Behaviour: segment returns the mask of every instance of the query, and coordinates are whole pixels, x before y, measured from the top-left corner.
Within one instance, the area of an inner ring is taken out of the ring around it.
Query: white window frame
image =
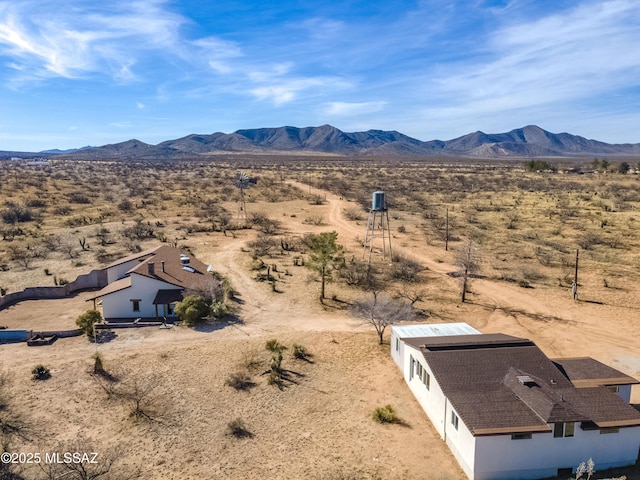
[[[451,423],[454,427],[457,431],[459,427],[459,418],[457,414],[452,409],[451,414]]]

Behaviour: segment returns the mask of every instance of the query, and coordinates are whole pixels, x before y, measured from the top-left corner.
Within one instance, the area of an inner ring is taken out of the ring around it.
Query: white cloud
[[[616,0],[607,2],[588,3],[561,14],[550,15],[537,20],[512,25],[497,29],[490,39],[486,54],[494,58],[484,63],[443,66],[434,86],[443,103],[463,114],[521,108],[566,101],[604,93],[622,87],[636,85],[640,66],[640,31],[637,27],[640,17],[640,3],[623,0]]]
[[[145,105],[143,103],[139,102],[137,102],[136,105],[137,108],[140,109],[144,109],[145,107]]]
[[[384,101],[375,101],[373,102],[330,102],[326,104],[326,113],[330,115],[343,116],[351,116],[362,115],[382,111],[387,103]]]
[[[155,51],[177,49],[178,29],[185,21],[182,17],[162,9],[164,2],[150,0],[133,2],[113,1],[107,4],[76,0],[67,1],[63,8],[57,0],[23,0],[19,2],[5,2],[0,5],[0,55],[11,58],[14,68],[21,71],[23,81],[29,75],[34,79],[50,77],[78,78],[90,74],[106,74],[121,82],[128,82],[136,78],[131,68],[149,51]]]

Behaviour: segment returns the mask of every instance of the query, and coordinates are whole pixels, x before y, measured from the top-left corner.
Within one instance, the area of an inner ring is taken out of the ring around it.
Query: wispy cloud
[[[59,2],[50,0],[35,1],[25,0],[19,2],[0,2],[0,55],[11,58],[12,67],[21,73],[19,77],[22,81],[52,77],[76,78],[92,74],[108,75],[121,82],[132,81],[136,76],[132,68],[141,58],[144,52],[172,48],[178,39],[178,30],[185,21],[181,16],[162,9],[164,2],[153,0],[128,2],[119,0],[98,4],[84,0],[68,1],[62,8]]]
[[[442,69],[433,86],[448,105],[447,110],[452,113],[451,108],[469,112],[498,111],[563,102],[610,91],[621,87],[635,85],[640,71],[640,31],[637,27],[640,17],[640,4],[634,1],[614,0],[615,1],[589,3],[564,13],[546,16],[537,20],[510,25],[497,29],[489,39],[487,56],[492,57],[487,62],[450,65]]]
[[[330,102],[326,104],[326,112],[328,115],[347,116],[362,115],[382,111],[387,103],[386,101],[374,101],[370,102]]]

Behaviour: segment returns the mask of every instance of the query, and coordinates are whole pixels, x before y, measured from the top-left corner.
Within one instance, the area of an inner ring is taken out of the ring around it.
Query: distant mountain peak
[[[289,126],[238,130],[232,133],[194,134],[152,146],[134,138],[124,142],[81,150],[65,151],[60,154],[66,158],[89,159],[175,159],[196,158],[218,153],[281,154],[309,153],[347,155],[424,156],[518,157],[607,155],[611,156],[640,155],[640,144],[613,145],[565,133],[553,134],[536,125],[527,125],[505,133],[489,134],[479,131],[446,141],[434,140],[425,142],[407,136],[397,131],[386,131],[373,129],[363,132],[344,132],[328,123],[317,127],[299,127]],[[48,156],[59,155],[56,151],[49,151]]]

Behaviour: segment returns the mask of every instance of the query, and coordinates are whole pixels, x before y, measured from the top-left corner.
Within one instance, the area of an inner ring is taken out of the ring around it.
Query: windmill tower
[[[246,204],[245,202],[244,191],[249,187],[250,179],[244,172],[240,172],[236,174],[234,181],[235,186],[240,190],[240,198],[238,214],[237,219],[238,224],[246,224],[247,222]]]
[[[386,200],[384,191],[374,191],[372,197],[372,206],[369,213],[367,228],[364,244],[363,260],[367,251],[367,246],[369,247],[368,260],[370,264],[373,248],[373,244],[376,231],[376,227],[381,230],[382,238],[382,247],[383,259],[386,259],[386,243],[388,239],[389,253],[389,258],[392,259],[391,240],[391,234],[389,226],[389,221],[388,210],[386,206]],[[376,223],[376,218],[379,221]]]

